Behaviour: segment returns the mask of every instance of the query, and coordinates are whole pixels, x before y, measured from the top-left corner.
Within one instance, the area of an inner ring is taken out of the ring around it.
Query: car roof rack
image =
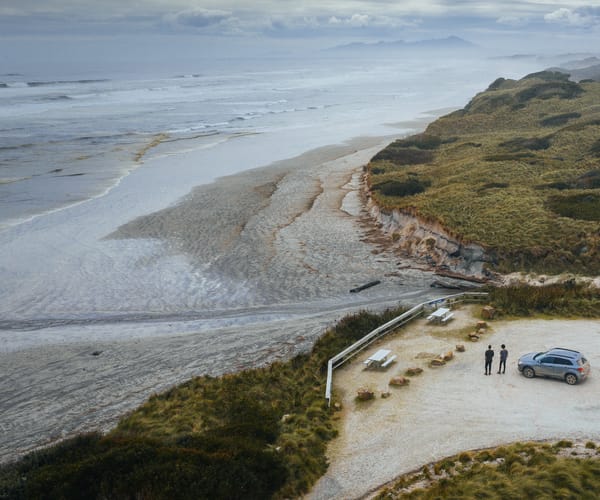
[[[559,347],[555,347],[549,350],[552,351],[564,351],[576,354],[580,354],[580,352],[575,350],[566,348]]]

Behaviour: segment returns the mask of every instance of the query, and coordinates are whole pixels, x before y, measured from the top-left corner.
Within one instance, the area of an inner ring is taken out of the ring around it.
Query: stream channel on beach
[[[326,327],[349,312],[422,302],[442,293],[430,287],[432,275],[374,246],[366,236],[359,193],[361,168],[392,139],[419,130],[445,110],[464,106],[473,94],[486,88],[497,76],[518,77],[535,67],[497,59],[420,61],[419,57],[362,61],[324,57],[320,59],[247,61],[231,66],[202,64],[202,71],[177,72],[163,68],[163,74],[118,74],[104,67],[91,74],[41,74],[39,69],[4,75],[5,87],[0,89],[0,338],[0,460],[8,460],[33,448],[85,430],[110,428],[120,416],[157,392],[198,374],[219,374],[282,359],[307,350]],[[374,279],[381,284],[353,295],[348,290]]]

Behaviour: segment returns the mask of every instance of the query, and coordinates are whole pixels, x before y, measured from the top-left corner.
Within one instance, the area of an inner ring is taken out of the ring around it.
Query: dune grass
[[[576,284],[574,279],[572,283],[568,281],[562,284],[554,284],[542,286],[534,286],[522,285],[502,287],[492,287],[488,289],[490,301],[501,315],[516,317],[527,317],[537,315],[542,315],[564,317],[580,317],[597,318],[600,314],[600,290],[581,284]]]
[[[364,312],[344,318],[317,341],[311,353],[297,356],[289,361],[215,378],[207,376],[199,377],[152,397],[138,409],[123,418],[115,429],[106,435],[86,434],[29,455],[16,463],[0,467],[0,498],[20,499],[41,498],[77,498],[219,499],[242,498],[246,499],[295,498],[308,490],[327,468],[325,453],[327,444],[336,434],[334,411],[328,407],[324,395],[328,359],[373,329],[404,311],[399,309],[376,315]]]
[[[422,500],[446,498],[465,499],[483,498],[494,500],[531,498],[542,499],[597,499],[600,486],[600,455],[594,442],[586,443],[583,459],[579,454],[583,452],[568,441],[560,441],[554,444],[540,443],[518,443],[493,449],[465,452],[424,467],[420,471],[403,476],[381,491],[375,498],[379,500],[390,499],[417,499]]]
[[[116,428],[105,436],[98,433],[84,434],[51,447],[30,454],[17,462],[0,467],[0,498],[20,499],[41,498],[97,499],[146,498],[152,499],[253,498],[296,498],[307,492],[328,467],[325,455],[327,443],[337,435],[335,409],[327,407],[324,396],[327,360],[369,332],[400,314],[404,309],[397,309],[378,314],[363,312],[342,319],[316,342],[311,352],[297,356],[291,360],[216,378],[207,376],[198,377],[153,397],[121,420]],[[518,316],[541,314],[599,317],[600,292],[573,283],[543,287],[524,286],[490,289],[490,300],[501,315]],[[483,498],[495,491],[495,480],[478,486]],[[526,462],[531,466],[549,462],[544,457]],[[462,463],[470,462],[471,453],[465,453],[457,460]],[[445,461],[435,468],[453,467],[452,461]]]
[[[368,185],[375,202],[386,210],[400,209],[428,220],[437,220],[461,241],[480,243],[490,254],[490,267],[499,272],[530,271],[550,273],[573,272],[588,274],[600,274],[600,183],[597,178],[600,125],[600,82],[573,83],[556,73],[542,72],[518,81],[499,79],[478,95],[463,109],[441,118],[429,125],[424,134],[397,141],[373,158],[369,166]]]

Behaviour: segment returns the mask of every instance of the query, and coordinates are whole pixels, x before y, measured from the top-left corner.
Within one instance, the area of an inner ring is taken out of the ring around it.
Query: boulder
[[[397,377],[393,377],[389,382],[389,385],[399,387],[408,385],[411,381],[407,378],[402,376],[395,376]]]
[[[362,401],[366,401],[374,398],[374,393],[372,390],[365,388],[361,388],[360,390],[359,388],[357,395],[357,399],[361,400]]]
[[[406,370],[405,373],[406,376],[415,376],[421,374],[423,371],[423,369],[419,367],[411,367]]]
[[[495,308],[491,306],[484,306],[482,310],[482,317],[485,319],[493,319],[496,312]]]
[[[465,352],[465,348],[464,344],[457,344],[456,347],[456,351],[459,352]]]

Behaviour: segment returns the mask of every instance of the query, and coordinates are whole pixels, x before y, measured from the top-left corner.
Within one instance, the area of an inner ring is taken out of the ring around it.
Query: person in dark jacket
[[[498,374],[502,373],[503,375],[505,372],[506,366],[506,362],[508,355],[508,350],[507,350],[505,345],[503,343],[501,346],[500,357],[500,361],[499,365]]]
[[[491,345],[488,345],[488,349],[485,352],[485,375],[490,375],[491,373],[492,365],[492,361],[494,356],[494,352]]]

